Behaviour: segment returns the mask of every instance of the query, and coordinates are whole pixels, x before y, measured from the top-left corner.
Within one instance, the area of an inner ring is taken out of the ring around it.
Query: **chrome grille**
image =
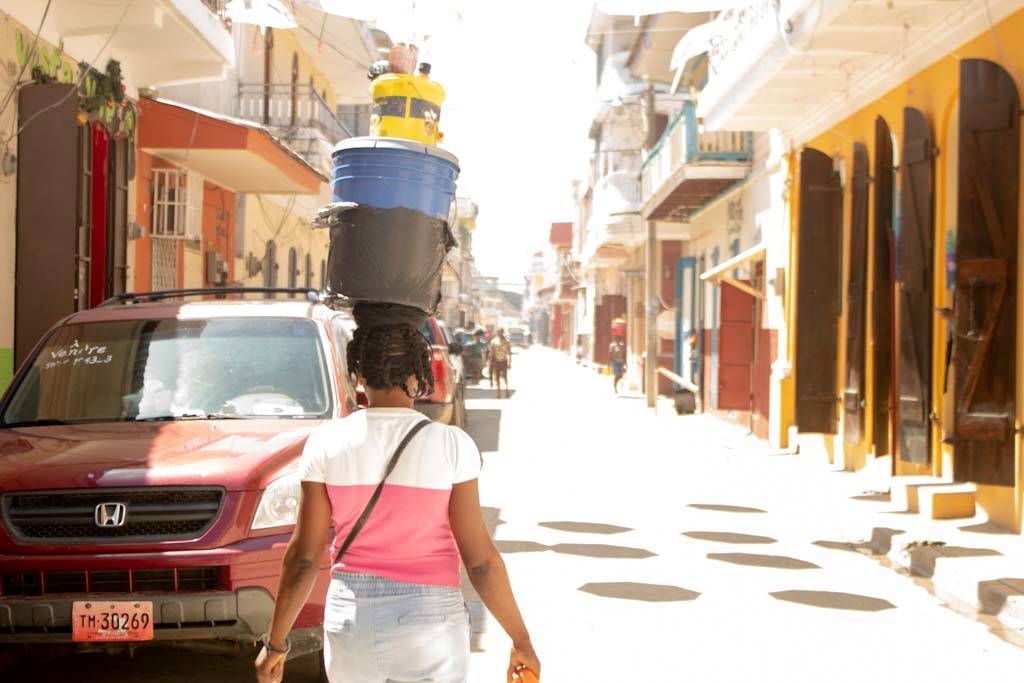
[[[109,539],[114,542],[133,542],[157,540],[185,540],[198,538],[211,526],[219,511],[225,493],[219,488],[169,487],[155,487],[142,489],[100,489],[7,493],[0,497],[0,506],[7,529],[18,539],[30,542],[51,542],[84,543],[99,539]],[[125,509],[123,524],[119,526],[99,526],[96,521],[96,507],[107,503],[121,503]]]

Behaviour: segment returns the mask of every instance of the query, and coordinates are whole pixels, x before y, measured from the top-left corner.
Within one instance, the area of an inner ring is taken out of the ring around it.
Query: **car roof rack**
[[[283,294],[300,295],[311,303],[320,303],[323,297],[320,292],[312,288],[245,287],[212,287],[210,288],[194,288],[135,293],[133,292],[118,294],[102,302],[100,306],[107,306],[158,301],[174,298],[181,298],[195,296],[211,296],[223,297],[230,294],[242,295],[247,294]]]

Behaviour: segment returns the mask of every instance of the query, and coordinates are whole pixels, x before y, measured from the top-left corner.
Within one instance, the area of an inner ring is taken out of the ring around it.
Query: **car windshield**
[[[331,405],[328,375],[316,325],[310,320],[276,319],[238,319],[192,320],[161,319],[155,320],[110,321],[68,325],[55,330],[32,361],[28,371],[11,396],[2,416],[3,426],[117,421],[275,417],[322,417],[329,413]]]

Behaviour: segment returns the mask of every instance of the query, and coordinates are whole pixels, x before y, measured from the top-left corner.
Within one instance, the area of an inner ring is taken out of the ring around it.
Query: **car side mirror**
[[[448,345],[448,351],[450,355],[457,356],[461,356],[463,352],[463,346],[457,342],[453,342]]]

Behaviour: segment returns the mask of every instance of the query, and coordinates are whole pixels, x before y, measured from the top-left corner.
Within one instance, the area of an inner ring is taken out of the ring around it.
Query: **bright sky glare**
[[[594,101],[594,55],[584,42],[593,2],[589,0],[521,0],[512,4],[483,0],[418,0],[413,18],[382,18],[379,24],[396,42],[414,40],[421,46],[421,60],[432,63],[432,76],[446,88],[447,99],[442,108],[443,146],[460,158],[459,195],[471,197],[481,208],[473,248],[481,274],[498,276],[503,283],[522,283],[532,253],[544,244],[550,222],[575,218],[571,181],[585,174],[592,144],[587,137]]]

